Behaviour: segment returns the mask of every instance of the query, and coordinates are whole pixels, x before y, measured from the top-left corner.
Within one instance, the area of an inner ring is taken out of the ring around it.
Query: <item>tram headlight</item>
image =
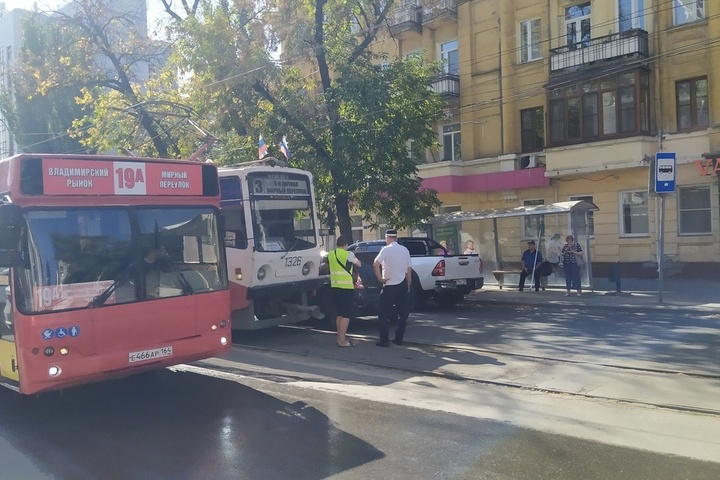
[[[266,271],[265,267],[264,266],[260,268],[257,273],[257,279],[259,280],[263,280],[265,277],[267,272]]]
[[[310,273],[311,269],[311,263],[309,262],[307,262],[303,265],[302,270],[302,274],[303,276],[307,276]]]
[[[56,377],[60,375],[62,371],[62,369],[58,366],[50,366],[48,370],[48,374],[52,377]]]

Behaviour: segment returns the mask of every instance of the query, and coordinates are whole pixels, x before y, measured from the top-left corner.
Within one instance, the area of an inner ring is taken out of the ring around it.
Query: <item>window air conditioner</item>
[[[536,168],[537,166],[537,155],[526,155],[519,158],[519,169]]]

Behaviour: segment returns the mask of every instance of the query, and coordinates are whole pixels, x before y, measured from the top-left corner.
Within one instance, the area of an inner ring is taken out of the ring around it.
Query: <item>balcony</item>
[[[445,73],[434,79],[431,88],[442,97],[448,98],[449,97],[459,97],[460,94],[459,79],[458,75]]]
[[[622,58],[642,57],[648,58],[648,33],[640,29],[635,29],[617,33],[562,47],[550,49],[550,74],[562,73],[599,62]]]
[[[439,21],[446,18],[457,21],[457,0],[417,0],[416,5],[405,5],[395,8],[388,14],[387,21],[391,34],[394,35],[407,31],[414,31],[418,33],[422,33],[422,28],[424,24],[435,21]]]
[[[423,2],[423,25],[434,21],[438,21],[444,19],[449,19],[457,22],[457,0],[430,0]]]

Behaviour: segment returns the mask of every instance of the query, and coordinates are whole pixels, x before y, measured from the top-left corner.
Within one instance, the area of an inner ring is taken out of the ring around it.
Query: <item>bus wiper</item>
[[[190,295],[194,294],[194,290],[182,272],[178,271],[177,274],[184,295]]]
[[[114,280],[112,284],[102,292],[93,298],[88,304],[88,308],[95,308],[103,305],[110,297],[115,291],[117,286],[121,283],[120,280]]]
[[[102,292],[96,296],[88,303],[87,308],[95,308],[103,305],[110,297],[121,283],[124,283],[128,279],[115,279],[111,285],[109,286]],[[134,264],[134,261],[130,261],[125,265],[121,268],[115,276],[123,274],[132,268]]]

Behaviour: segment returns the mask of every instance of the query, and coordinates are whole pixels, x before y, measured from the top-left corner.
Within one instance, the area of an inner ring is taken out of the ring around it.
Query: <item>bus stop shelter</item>
[[[581,282],[584,288],[592,289],[592,263],[589,240],[594,233],[594,225],[590,213],[599,210],[595,204],[584,200],[576,200],[549,204],[529,205],[511,208],[498,208],[475,211],[460,211],[441,214],[428,220],[428,234],[436,239],[441,239],[433,233],[447,226],[456,226],[458,233],[463,239],[460,244],[469,239],[474,242],[483,260],[484,271],[493,271],[500,287],[504,284],[506,277],[519,276],[521,253],[525,250],[527,241],[534,240],[543,257],[552,263],[557,263],[557,254],[548,252],[555,252],[565,244],[565,236],[572,234],[585,252],[585,266],[581,270]],[[561,270],[556,268],[550,277],[548,285],[565,286],[564,276]]]

